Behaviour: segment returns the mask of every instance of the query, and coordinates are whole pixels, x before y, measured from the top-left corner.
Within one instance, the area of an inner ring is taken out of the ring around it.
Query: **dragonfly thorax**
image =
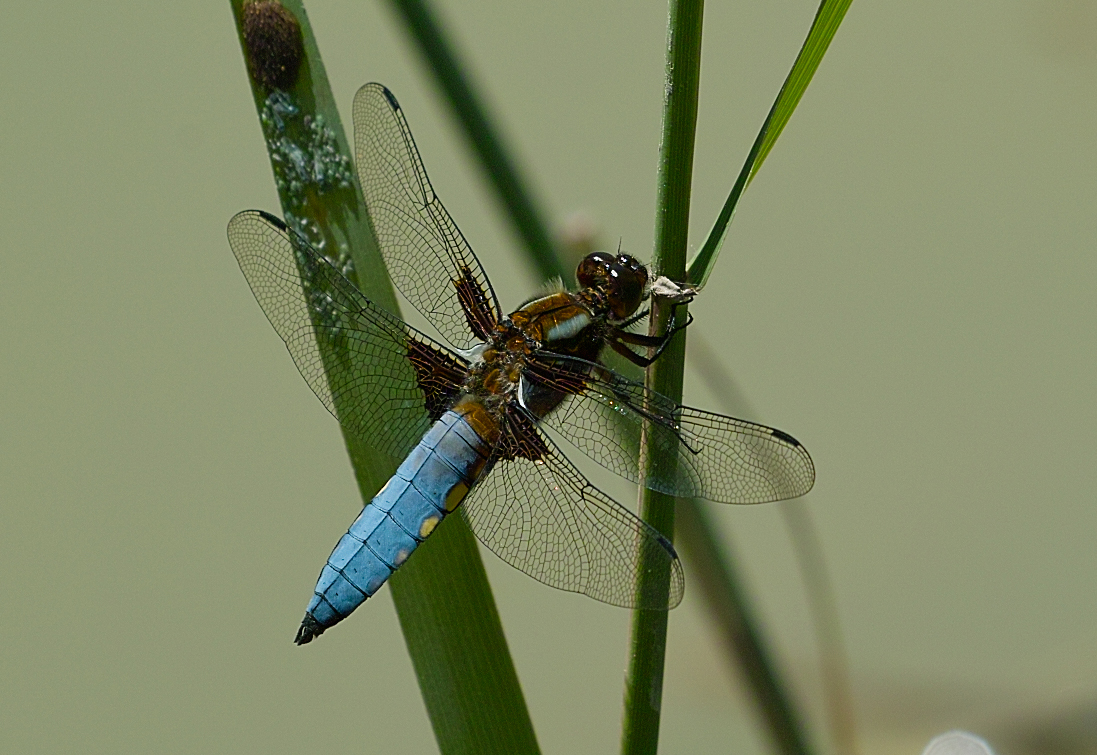
[[[505,325],[501,323],[491,343],[477,349],[477,359],[470,365],[465,384],[466,391],[485,400],[490,404],[507,401],[513,398],[518,389],[522,373],[529,355],[537,346],[508,320]]]

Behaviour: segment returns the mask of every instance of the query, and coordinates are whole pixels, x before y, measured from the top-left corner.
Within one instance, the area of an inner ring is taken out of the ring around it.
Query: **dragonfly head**
[[[626,254],[613,254],[606,252],[595,252],[586,256],[579,264],[576,274],[579,284],[585,288],[597,288],[604,292],[608,306],[616,319],[626,319],[638,309],[643,299],[648,281],[648,273],[646,267],[633,257]]]

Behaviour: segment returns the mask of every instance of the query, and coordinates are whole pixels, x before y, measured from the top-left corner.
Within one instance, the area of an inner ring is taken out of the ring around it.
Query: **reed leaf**
[[[287,223],[332,257],[349,256],[348,275],[372,301],[398,314],[398,306],[373,233],[350,157],[350,150],[313,33],[301,0],[257,3],[230,1],[249,71],[251,85]],[[536,753],[540,752],[477,545],[462,517],[450,518],[388,582],[439,747],[445,755]],[[361,439],[343,434],[363,500],[368,502],[395,470],[398,462],[369,448]],[[245,13],[263,12],[262,45],[248,44],[245,32]],[[290,50],[296,34],[303,53],[297,56]]]
[[[688,281],[698,289],[705,285],[725,241],[728,229],[741,196],[755,176],[791,117],[818,67],[852,0],[822,0],[811,28],[795,62],[761,128],[742,168],[703,246],[688,266]]]

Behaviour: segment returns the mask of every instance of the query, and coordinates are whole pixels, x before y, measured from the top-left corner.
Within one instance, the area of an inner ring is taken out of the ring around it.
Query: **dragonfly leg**
[[[622,330],[629,327],[637,322],[647,316],[650,310],[649,308],[645,308],[630,318],[621,323],[616,327]]]
[[[645,369],[655,361],[655,357],[649,358],[638,354],[623,343],[619,341],[611,339],[607,339],[608,345],[616,352],[632,363],[640,367]]]
[[[677,315],[678,307],[682,305],[676,302],[670,326],[664,334],[656,336],[633,333],[624,330],[619,326],[612,329],[607,336],[607,341],[614,350],[636,365],[645,368],[658,359],[675,334],[689,326],[693,320],[692,314],[687,313],[686,323],[677,325]],[[656,350],[651,357],[641,356],[627,346],[630,344]]]

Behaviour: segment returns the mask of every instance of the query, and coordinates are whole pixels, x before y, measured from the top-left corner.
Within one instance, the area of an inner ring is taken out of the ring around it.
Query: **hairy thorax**
[[[528,303],[500,321],[490,342],[476,349],[465,385],[466,394],[477,399],[490,413],[501,409],[505,403],[516,400],[524,405],[533,392],[540,399],[537,407],[527,407],[539,416],[550,409],[538,392],[528,384],[523,384],[522,376],[536,355],[550,352],[594,361],[601,347],[601,328],[604,320],[581,294],[557,292]]]

